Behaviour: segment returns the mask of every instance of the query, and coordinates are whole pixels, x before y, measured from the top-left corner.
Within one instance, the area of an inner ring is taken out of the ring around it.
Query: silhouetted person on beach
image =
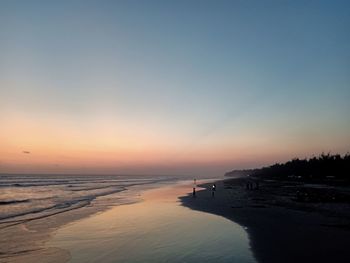
[[[259,188],[259,182],[253,182],[250,181],[246,182],[246,189],[249,190],[258,190]],[[255,184],[255,188],[254,186]]]
[[[253,188],[253,184],[252,183],[248,181],[246,184],[246,189],[248,190],[252,190]]]
[[[196,179],[194,179],[193,190],[193,197],[196,197]]]
[[[212,187],[212,197],[216,196],[215,195],[216,188],[216,184],[213,184]]]

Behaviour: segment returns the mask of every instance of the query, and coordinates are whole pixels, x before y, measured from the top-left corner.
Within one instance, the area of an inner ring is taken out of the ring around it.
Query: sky
[[[325,152],[345,154],[350,150],[350,1],[235,1],[202,0],[156,1],[31,1],[1,0],[0,5],[0,173],[160,174],[219,175],[233,169],[260,167],[296,157],[305,158]]]

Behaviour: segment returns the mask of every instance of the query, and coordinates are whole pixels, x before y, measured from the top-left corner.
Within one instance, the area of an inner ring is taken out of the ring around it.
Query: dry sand
[[[303,203],[295,201],[295,190],[300,186],[290,182],[260,181],[259,190],[246,190],[246,179],[231,179],[216,182],[217,188],[213,199],[210,184],[200,185],[207,189],[198,191],[195,198],[190,195],[180,198],[184,206],[197,210],[219,215],[237,222],[245,228],[249,235],[251,247],[258,262],[263,263],[315,262],[319,263],[326,262],[346,263],[350,261],[350,207],[348,203]]]

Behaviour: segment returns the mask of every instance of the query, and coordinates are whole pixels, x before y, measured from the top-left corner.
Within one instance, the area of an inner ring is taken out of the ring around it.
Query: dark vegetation
[[[322,154],[318,156],[307,159],[300,159],[296,158],[290,161],[281,164],[277,163],[270,166],[257,169],[234,170],[225,174],[226,176],[233,177],[239,177],[247,183],[256,184],[258,181],[264,193],[267,191],[278,196],[284,196],[291,201],[307,203],[345,203],[350,204],[350,154],[348,153],[342,156],[338,154],[334,155],[328,154]]]
[[[285,179],[294,179],[316,181],[314,180],[331,181],[343,181],[350,182],[350,154],[348,153],[343,156],[338,154],[334,155],[328,154],[322,154],[317,157],[313,157],[309,159],[300,159],[296,158],[290,161],[281,164],[277,163],[270,166],[257,169],[234,170],[225,174],[227,176],[235,177],[242,176],[248,176],[264,178]]]

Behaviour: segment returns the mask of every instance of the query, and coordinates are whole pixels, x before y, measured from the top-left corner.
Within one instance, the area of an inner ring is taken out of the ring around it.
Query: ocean
[[[41,218],[94,204],[99,203],[105,205],[114,205],[123,202],[129,202],[135,197],[118,194],[133,186],[148,186],[152,184],[168,181],[177,180],[168,176],[134,176],[112,175],[12,175],[1,174],[0,177],[0,226],[22,223],[28,221]]]

